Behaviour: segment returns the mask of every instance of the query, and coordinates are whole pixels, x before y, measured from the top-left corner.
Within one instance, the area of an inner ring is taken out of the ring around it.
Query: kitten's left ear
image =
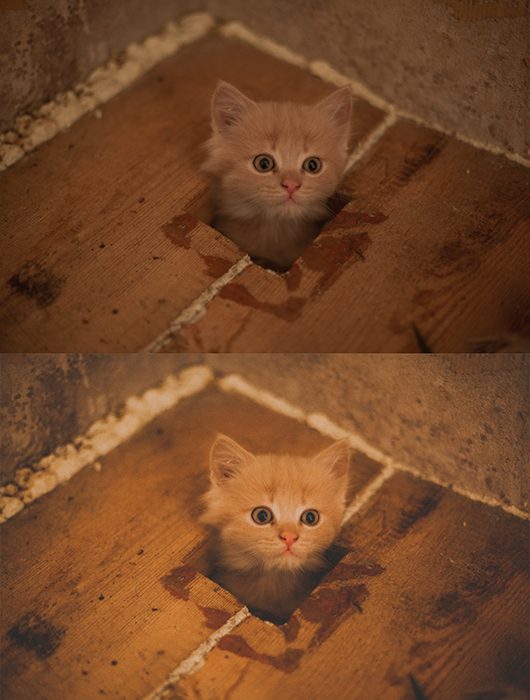
[[[323,112],[339,127],[345,127],[349,124],[352,107],[352,96],[350,86],[344,86],[334,92],[328,97],[316,104],[316,107]]]
[[[346,438],[336,442],[315,457],[314,461],[318,463],[320,467],[325,469],[337,479],[341,480],[345,478],[347,474],[349,466],[349,440]]]
[[[232,439],[222,434],[218,433],[215,441],[212,447],[210,457],[210,470],[213,481],[220,485],[227,480],[235,476],[247,464],[254,459],[254,456]]]
[[[244,112],[254,105],[255,103],[244,95],[232,85],[221,80],[212,98],[212,123],[214,128],[220,133],[239,121]]]

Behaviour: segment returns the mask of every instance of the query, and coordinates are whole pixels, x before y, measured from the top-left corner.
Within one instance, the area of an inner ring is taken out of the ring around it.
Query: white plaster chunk
[[[0,172],[6,169],[15,163],[19,160],[24,156],[24,150],[19,146],[6,143],[0,145]]]
[[[24,508],[24,504],[20,499],[6,496],[2,496],[0,499],[0,523],[4,523],[8,519],[12,517]]]
[[[24,504],[30,503],[45,494],[53,490],[56,486],[58,482],[56,477],[53,473],[40,471],[33,474],[33,475],[28,484],[21,494],[21,498]]]

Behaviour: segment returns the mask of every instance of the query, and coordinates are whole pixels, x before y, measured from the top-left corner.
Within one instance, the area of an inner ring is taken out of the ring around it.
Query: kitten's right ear
[[[215,441],[212,447],[210,457],[210,468],[212,480],[219,485],[228,479],[232,478],[247,464],[254,459],[253,455],[242,447],[236,442],[230,438],[222,434],[218,433]]]
[[[252,107],[255,103],[244,95],[232,85],[221,80],[212,98],[212,122],[213,126],[218,132],[222,132],[240,120],[245,111]]]

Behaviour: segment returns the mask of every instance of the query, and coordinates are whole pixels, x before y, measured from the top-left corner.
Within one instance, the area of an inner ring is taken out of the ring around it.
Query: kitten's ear
[[[341,480],[346,477],[348,471],[350,454],[349,453],[349,440],[345,438],[336,442],[329,447],[314,458],[314,461],[318,463],[320,467],[325,469],[337,479]]]
[[[226,480],[231,478],[247,464],[254,459],[253,455],[242,447],[236,442],[230,438],[222,434],[218,433],[215,441],[212,447],[210,457],[210,466],[211,476],[214,482],[220,485]]]
[[[323,112],[339,127],[345,127],[349,124],[352,107],[352,96],[350,86],[345,86],[333,92],[330,96],[317,103],[316,107]]]
[[[214,128],[220,133],[239,121],[244,112],[254,105],[255,103],[244,95],[232,85],[221,80],[212,98],[212,123]]]

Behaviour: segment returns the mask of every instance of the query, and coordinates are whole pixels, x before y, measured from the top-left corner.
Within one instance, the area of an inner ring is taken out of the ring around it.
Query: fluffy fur
[[[312,106],[287,103],[255,103],[227,82],[220,82],[212,101],[212,135],[206,146],[208,156],[202,168],[212,175],[211,203],[214,215],[213,226],[236,243],[256,261],[278,270],[286,270],[318,234],[329,215],[327,201],[334,192],[340,180],[345,166],[350,126],[351,94],[349,87],[340,88],[323,100]],[[253,163],[260,154],[273,158],[274,168],[262,173]],[[318,158],[322,168],[317,172],[310,172],[302,166],[310,158]]]
[[[231,592],[254,613],[276,622],[284,622],[315,586],[327,567],[324,555],[339,531],[344,511],[348,477],[349,451],[347,440],[339,441],[313,458],[271,455],[253,455],[227,436],[218,435],[211,450],[210,465],[211,486],[205,497],[206,511],[201,521],[212,527],[210,577]],[[274,518],[265,524],[254,521],[252,513],[266,508]],[[309,510],[319,513],[316,524],[303,523]]]

